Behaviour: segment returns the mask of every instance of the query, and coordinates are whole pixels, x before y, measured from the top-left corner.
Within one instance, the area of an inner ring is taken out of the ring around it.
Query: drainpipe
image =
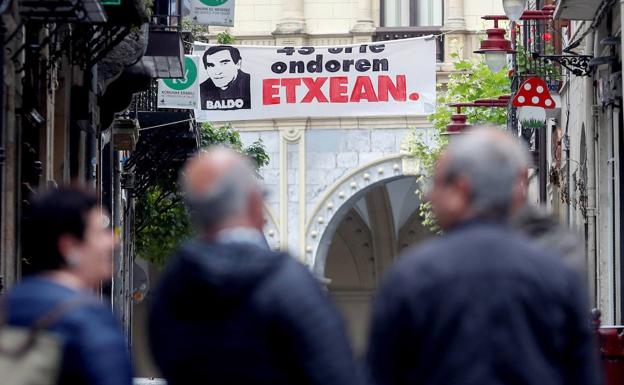
[[[4,99],[5,88],[4,83],[0,87],[0,223],[5,224],[4,217],[4,174],[5,152],[4,146],[5,130],[5,104]],[[5,53],[5,43],[4,45],[6,29],[2,16],[8,9],[13,0],[3,0],[0,5],[0,74],[4,77]],[[0,293],[3,293],[4,280],[3,271],[0,269]],[[0,241],[0,256],[4,255],[2,244]],[[0,262],[0,267],[5,265],[4,261]]]
[[[597,270],[596,217],[596,155],[595,148],[596,144],[595,121],[593,102],[594,89],[593,82],[593,76],[587,76],[585,80],[586,116],[587,170],[588,174],[587,189],[588,198],[587,217],[587,224],[588,228],[587,241],[588,272],[590,297],[592,302],[592,306],[596,306],[598,302],[597,293]],[[594,33],[592,30],[586,38],[586,47],[585,51],[587,55],[594,56]]]

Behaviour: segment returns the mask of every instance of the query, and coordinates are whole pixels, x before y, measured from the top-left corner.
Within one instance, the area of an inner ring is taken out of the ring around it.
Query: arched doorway
[[[355,196],[343,206],[344,215],[335,217],[329,227],[337,229],[331,236],[325,260],[324,275],[328,280],[328,290],[344,316],[356,352],[362,353],[365,348],[368,330],[370,308],[373,296],[386,270],[404,249],[427,238],[430,234],[422,224],[418,209],[420,202],[415,192],[418,186],[416,176],[403,176],[385,180],[371,186]]]

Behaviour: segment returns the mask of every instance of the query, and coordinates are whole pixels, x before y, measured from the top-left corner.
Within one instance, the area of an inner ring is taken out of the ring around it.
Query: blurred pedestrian
[[[568,266],[577,272],[584,280],[586,272],[586,254],[585,245],[580,236],[573,231],[561,224],[557,218],[548,213],[546,209],[527,204],[513,215],[511,219],[511,226],[533,240],[542,247],[547,248],[560,255]]]
[[[216,148],[200,154],[190,160],[183,170],[182,183],[189,212],[198,234],[197,238],[182,247],[170,263],[151,304],[149,328],[150,342],[155,360],[170,385],[201,383],[237,385],[262,384],[270,385],[285,384],[350,385],[359,383],[359,376],[341,319],[317,281],[306,267],[288,255],[269,250],[263,237],[264,213],[263,198],[251,164],[246,158],[228,149]]]
[[[534,245],[507,226],[510,213],[524,205],[526,198],[528,155],[522,145],[504,132],[496,129],[480,128],[452,140],[438,160],[429,197],[439,224],[446,231],[444,235],[409,252],[393,266],[381,287],[374,308],[368,362],[373,379],[379,385],[412,384],[439,385],[443,384],[466,385],[509,384],[538,385],[594,385],[597,377],[584,293],[577,275],[564,265],[558,256]]]
[[[118,322],[111,312],[94,294],[95,289],[112,277],[112,254],[115,244],[111,229],[96,196],[75,187],[63,187],[58,189],[40,193],[33,201],[30,213],[28,233],[23,235],[27,240],[29,251],[29,270],[32,274],[14,287],[2,302],[2,318],[7,319],[10,326],[28,328],[42,324],[62,343],[62,357],[57,385],[132,385],[132,371],[125,338]],[[0,345],[0,354],[9,354],[11,350]],[[0,373],[0,378],[6,379],[11,373]]]

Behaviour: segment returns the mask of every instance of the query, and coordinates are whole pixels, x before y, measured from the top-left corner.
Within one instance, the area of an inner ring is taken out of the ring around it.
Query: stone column
[[[351,32],[361,34],[372,34],[375,30],[375,26],[373,21],[372,6],[372,0],[358,0],[358,18],[356,23]]]
[[[460,30],[462,31],[466,29],[466,24],[464,15],[464,0],[448,0],[448,4],[447,13],[448,16],[444,26],[444,30]]]
[[[444,62],[449,63],[454,60],[449,56],[454,53],[459,53],[459,59],[463,58],[467,58],[471,56],[471,52],[466,49],[467,45],[466,23],[464,9],[464,0],[446,0],[447,7],[446,10],[447,15],[443,29],[446,33],[444,44]]]
[[[304,0],[283,0],[282,7],[282,19],[278,24],[274,34],[305,34],[306,28],[304,14]]]

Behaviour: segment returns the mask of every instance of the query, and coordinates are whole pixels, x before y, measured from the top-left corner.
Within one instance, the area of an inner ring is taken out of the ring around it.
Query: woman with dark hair
[[[132,381],[132,372],[124,337],[118,322],[107,307],[92,293],[100,284],[110,279],[112,272],[112,254],[115,244],[114,236],[96,196],[77,188],[66,187],[43,193],[34,200],[29,217],[27,233],[29,239],[27,243],[29,270],[31,274],[9,292],[4,304],[9,326],[30,327],[48,315],[59,313],[59,309],[65,309],[48,328],[63,344],[61,367],[57,384],[68,385],[130,385]]]

